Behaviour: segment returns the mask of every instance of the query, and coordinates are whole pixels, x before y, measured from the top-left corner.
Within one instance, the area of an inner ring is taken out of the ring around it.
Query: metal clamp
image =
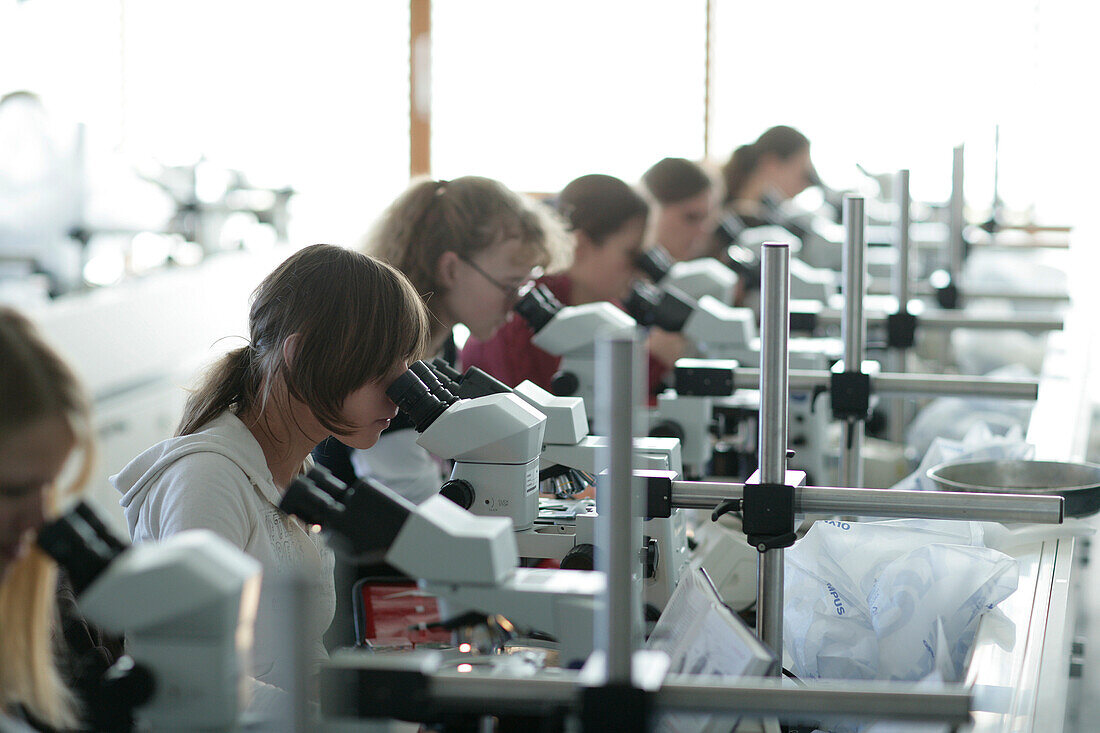
[[[771,549],[781,549],[793,545],[796,539],[795,528],[795,487],[790,485],[765,483],[755,484],[745,483],[742,503],[743,529],[748,537],[748,543],[762,552]]]
[[[886,344],[888,348],[908,349],[913,347],[915,343],[915,335],[918,325],[918,317],[906,310],[899,310],[898,312],[888,315],[886,320],[887,340]]]
[[[838,420],[855,421],[866,421],[870,414],[871,382],[870,374],[860,371],[844,371],[830,373],[830,393],[833,417]]]

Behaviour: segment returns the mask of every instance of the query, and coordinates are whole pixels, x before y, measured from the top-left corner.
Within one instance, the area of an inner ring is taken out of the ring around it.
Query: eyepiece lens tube
[[[430,365],[422,360],[419,360],[410,365],[410,369],[425,385],[434,396],[442,402],[448,405],[453,404],[458,398],[445,386],[440,378]]]
[[[654,286],[640,280],[636,280],[631,287],[631,291],[623,303],[624,310],[640,325],[644,327],[652,326],[656,322],[657,312],[662,296],[661,291]]]
[[[313,482],[314,486],[325,493],[338,502],[342,502],[348,489],[347,485],[327,471],[319,467],[313,467],[306,475],[309,480]]]
[[[432,367],[437,374],[447,377],[452,383],[459,384],[462,380],[462,375],[455,369],[444,359],[437,357],[430,362]]]
[[[127,547],[108,530],[92,509],[82,503],[83,508],[77,508],[42,528],[39,532],[37,540],[39,547],[65,569],[77,595],[82,594],[120,553]],[[94,526],[85,519],[90,513],[93,517]]]
[[[545,285],[541,284],[531,288],[516,304],[514,310],[524,319],[534,332],[538,332],[560,311],[563,306]]]
[[[674,263],[666,250],[659,245],[651,248],[638,256],[636,263],[637,268],[643,272],[655,283],[659,283],[668,273]]]
[[[315,524],[327,527],[344,512],[343,504],[324,489],[320,487],[308,476],[300,476],[292,481],[279,504],[279,509],[288,514],[296,515],[308,524]]]
[[[422,432],[428,428],[437,417],[447,409],[448,405],[432,394],[429,389],[411,369],[396,378],[386,391],[387,396],[411,419],[417,432]]]

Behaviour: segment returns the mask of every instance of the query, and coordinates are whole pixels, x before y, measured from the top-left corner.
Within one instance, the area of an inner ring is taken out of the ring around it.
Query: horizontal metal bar
[[[937,310],[920,314],[917,321],[917,329],[949,330],[960,329],[983,330],[1012,330],[1039,333],[1063,329],[1064,318],[1056,315],[1016,314],[1009,316],[981,316],[962,311]],[[824,324],[842,324],[842,313],[836,309],[824,308],[817,315],[818,322]],[[885,326],[887,321],[887,313],[867,311],[864,316],[868,325]]]
[[[968,689],[958,685],[945,686],[941,691],[914,690],[912,685],[885,682],[813,681],[802,687],[793,688],[778,681],[760,680],[719,681],[712,677],[693,675],[669,675],[655,695],[654,702],[659,709],[738,713],[743,715],[777,717],[783,720],[840,717],[863,720],[883,719],[961,724],[969,721],[972,698]],[[578,706],[582,687],[576,673],[562,673],[561,678],[496,676],[442,672],[431,677],[430,696],[433,703],[464,710],[492,710],[500,713],[544,710],[549,708]]]
[[[1062,522],[1064,500],[1059,496],[1036,496],[1006,493],[919,491],[806,486],[795,488],[795,509],[799,514],[839,514],[872,517],[889,517],[1058,524]],[[742,498],[744,485],[739,483],[673,481],[672,486],[672,506],[684,508],[713,508],[724,499]]]
[[[1033,292],[1001,290],[991,288],[973,287],[963,284],[961,288],[961,294],[964,299],[1000,299],[1018,301],[1069,302],[1069,294],[1062,292]],[[868,294],[875,295],[890,295],[894,293],[889,281],[884,280],[871,280],[868,285]],[[923,297],[931,297],[937,294],[936,289],[926,282],[921,282],[912,287],[913,294]]]
[[[977,376],[918,374],[877,373],[870,376],[871,389],[874,394],[901,396],[962,396],[1033,400],[1037,399],[1039,382],[1035,379],[999,379]],[[831,373],[824,370],[799,370],[791,369],[788,378],[790,390],[811,390],[829,387]],[[734,381],[737,388],[755,389],[759,384],[759,369],[738,367],[735,373]]]
[[[658,708],[712,712],[735,711],[743,715],[767,717],[778,716],[780,720],[816,720],[839,717],[866,720],[882,719],[963,724],[970,721],[971,693],[961,686],[951,686],[940,692],[914,691],[910,685],[814,681],[801,688],[757,683],[720,683],[700,676],[670,675],[657,693],[655,701]]]

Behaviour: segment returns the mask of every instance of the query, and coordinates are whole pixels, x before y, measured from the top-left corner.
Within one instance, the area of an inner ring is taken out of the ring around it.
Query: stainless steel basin
[[[1078,517],[1090,515],[1100,510],[1100,465],[1066,462],[1008,459],[946,462],[928,470],[927,475],[941,489],[951,491],[1034,494],[1039,495],[1062,495],[1065,499],[1065,515]]]

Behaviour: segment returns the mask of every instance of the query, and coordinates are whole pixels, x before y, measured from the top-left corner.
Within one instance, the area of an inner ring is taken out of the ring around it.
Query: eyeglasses
[[[519,299],[522,290],[538,275],[531,273],[523,282],[515,286],[511,286],[501,282],[489,274],[470,259],[460,256],[459,259],[471,267],[495,287],[502,291],[509,299]]]

